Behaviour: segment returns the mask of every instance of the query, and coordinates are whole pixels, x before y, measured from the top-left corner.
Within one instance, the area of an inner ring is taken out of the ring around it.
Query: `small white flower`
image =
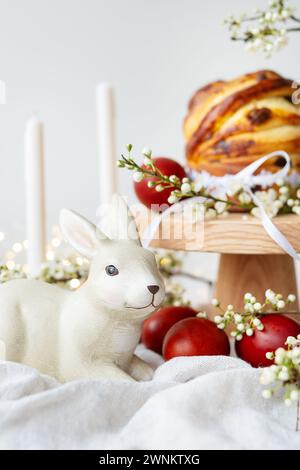
[[[246,335],[248,336],[252,336],[253,334],[253,329],[251,328],[247,328],[246,331]]]
[[[146,157],[151,158],[152,152],[152,150],[148,148],[145,147],[142,151],[142,154]]]
[[[286,406],[290,406],[292,403],[291,399],[290,398],[286,398],[284,401]]]
[[[282,179],[278,179],[276,182],[277,185],[279,186],[283,186],[284,184],[284,180]]]
[[[207,219],[216,217],[217,213],[215,210],[216,209],[210,208],[208,208],[205,213],[205,218],[207,218]]]
[[[287,200],[287,204],[290,208],[291,207],[294,205],[294,200],[290,198],[290,199]]]
[[[292,210],[296,215],[300,215],[300,206],[294,206],[293,205]]]
[[[175,183],[178,179],[179,178],[175,175],[171,175],[169,178],[169,180],[171,183]]]
[[[242,204],[249,204],[251,202],[251,198],[249,194],[244,192],[242,192],[239,196],[239,200],[241,203]]]
[[[266,357],[268,360],[272,360],[274,356],[273,353],[274,352],[268,352],[266,353]]]
[[[149,188],[154,188],[155,186],[155,182],[153,181],[148,181],[147,186]]]
[[[281,16],[283,19],[287,19],[290,15],[289,11],[285,9],[284,8],[281,12]]]
[[[142,172],[134,172],[133,175],[133,180],[136,182],[141,182],[143,180],[144,176]]]
[[[228,205],[224,202],[218,201],[217,203],[216,201],[215,208],[218,214],[220,214],[224,212],[227,206]]]
[[[252,304],[248,303],[246,304],[245,305],[245,310],[248,314],[249,313],[253,314],[254,312],[254,308]]]
[[[270,399],[272,397],[272,393],[271,390],[267,389],[266,389],[262,391],[262,394],[263,398],[268,399]]]
[[[253,307],[254,307],[254,310],[258,312],[261,310],[262,306],[260,302],[256,302]]]
[[[238,313],[237,312],[234,316],[234,319],[236,323],[240,323],[242,320],[242,315]]]
[[[258,329],[256,330],[262,331],[264,328],[264,326],[261,322],[256,328]]]
[[[268,289],[267,291],[266,289],[265,295],[268,301],[269,300],[271,302],[273,301],[275,297],[275,293],[270,289]]]
[[[183,194],[187,194],[191,192],[191,185],[188,183],[183,183],[181,186],[181,191]]]
[[[229,304],[227,307],[228,312],[229,311],[233,311],[234,308],[233,305]]]
[[[285,195],[289,192],[289,188],[286,186],[281,186],[279,190],[279,193],[283,195]]]
[[[297,343],[297,339],[296,338],[292,336],[288,336],[286,340],[285,344],[291,346],[295,345]]]
[[[245,329],[245,325],[242,323],[238,323],[236,326],[237,330],[241,332],[243,332]]]
[[[225,323],[221,322],[222,323],[217,324],[217,327],[220,329],[224,329],[225,327]]]
[[[282,360],[283,361],[287,354],[287,352],[284,348],[280,347],[275,352],[275,360],[276,364],[281,364]]]
[[[156,186],[155,189],[157,192],[162,192],[164,189],[163,185],[160,184]]]
[[[266,367],[268,368],[264,368],[260,377],[260,383],[263,385],[268,385],[272,383],[275,379],[276,378],[275,371],[270,368],[272,367]]]
[[[218,315],[217,314],[214,318],[215,323],[217,324],[221,323],[223,319],[222,316]]]
[[[195,315],[199,318],[205,318],[206,320],[207,316],[207,313],[202,311],[201,311]]]
[[[267,52],[271,52],[273,49],[273,44],[271,43],[267,43],[265,46],[266,53]]]
[[[171,194],[168,198],[168,202],[171,204],[173,204],[177,202],[178,200],[176,196]]]
[[[244,299],[246,300],[250,300],[252,298],[252,294],[251,293],[247,293],[244,295]]]
[[[265,15],[265,19],[268,21],[272,19],[272,15],[271,12],[267,12]]]
[[[253,323],[254,326],[256,327],[260,325],[261,324],[261,320],[258,318],[254,318]]]
[[[241,341],[243,337],[243,335],[241,334],[237,334],[236,339],[237,341]]]
[[[296,193],[297,198],[300,199],[300,189],[298,189]]]
[[[256,303],[256,297],[254,296],[252,296],[250,300],[251,303],[254,304]]]
[[[232,331],[230,334],[234,339],[237,335],[238,334],[237,331]]]
[[[182,183],[189,183],[190,182],[189,178],[186,177],[182,179]]]
[[[220,305],[220,301],[218,299],[214,298],[213,298],[211,302],[211,303],[214,307],[218,307]]]
[[[292,350],[288,352],[290,354],[294,364],[299,364],[300,356],[300,348],[297,347]]]
[[[290,394],[290,399],[293,401],[297,401],[299,397],[299,392],[296,390],[292,390]]]
[[[278,309],[282,309],[285,308],[286,305],[284,301],[283,300],[279,300],[277,303],[277,307]]]
[[[289,376],[288,371],[283,370],[279,372],[278,377],[280,380],[285,381],[289,380]]]
[[[293,294],[289,294],[287,298],[288,302],[289,302],[293,303],[296,299],[296,296]]]
[[[284,204],[285,204],[287,200],[287,196],[283,194],[282,193],[279,197],[279,200]],[[292,209],[293,211],[293,208]]]
[[[277,199],[277,200],[274,201],[274,207],[278,210],[280,210],[283,206],[284,205],[283,202]]]

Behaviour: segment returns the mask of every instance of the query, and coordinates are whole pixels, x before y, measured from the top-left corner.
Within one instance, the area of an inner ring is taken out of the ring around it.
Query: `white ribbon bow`
[[[212,176],[207,173],[201,174],[193,172],[191,177],[195,178],[195,184],[202,187],[204,182],[207,191],[216,191],[221,190],[225,193],[235,184],[239,184],[250,196],[252,200],[259,209],[261,221],[264,228],[268,234],[282,249],[285,252],[295,259],[300,261],[300,257],[285,236],[280,232],[266,212],[262,202],[252,191],[251,187],[258,185],[263,186],[270,186],[280,179],[287,177],[291,166],[291,160],[287,152],[279,150],[266,155],[260,158],[246,167],[235,175],[228,175],[220,177]],[[163,219],[173,213],[182,212],[184,207],[188,204],[202,202],[206,199],[200,196],[182,200],[166,209],[163,213],[159,214],[155,220],[148,226],[143,235],[143,246],[148,247]],[[255,175],[256,170],[267,161],[276,156],[280,156],[284,159],[286,163],[278,172]]]

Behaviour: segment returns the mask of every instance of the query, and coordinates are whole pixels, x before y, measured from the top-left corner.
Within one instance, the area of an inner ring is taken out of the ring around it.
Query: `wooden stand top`
[[[281,248],[272,240],[263,227],[260,219],[251,215],[239,214],[230,214],[226,216],[219,216],[196,223],[182,229],[182,216],[179,214],[173,214],[166,218],[163,224],[167,223],[170,229],[160,227],[157,231],[153,240],[150,245],[151,247],[185,251],[206,252],[240,254],[285,254]],[[274,217],[272,220],[277,228],[285,235],[296,251],[300,252],[300,216],[291,214]],[[141,216],[136,218],[141,236],[149,223],[149,218]]]

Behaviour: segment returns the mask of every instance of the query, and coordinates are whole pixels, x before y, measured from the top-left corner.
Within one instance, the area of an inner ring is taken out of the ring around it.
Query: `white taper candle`
[[[99,194],[100,200],[100,204],[110,203],[112,196],[116,191],[117,186],[116,177],[116,165],[117,161],[115,139],[115,115],[113,89],[108,83],[99,83],[96,88],[97,128],[98,154],[99,170],[99,180],[100,190]]]
[[[43,133],[43,126],[36,116],[33,116],[26,124],[24,143],[25,163],[25,177],[26,199],[26,224],[28,244],[27,262],[28,264],[28,273],[33,277],[38,275],[41,269],[41,265],[45,260],[46,239],[45,218],[45,197],[44,174],[44,156]]]

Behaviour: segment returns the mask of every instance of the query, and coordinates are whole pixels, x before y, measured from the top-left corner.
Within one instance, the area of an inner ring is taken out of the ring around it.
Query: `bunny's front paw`
[[[138,357],[139,356],[134,355],[130,364],[128,371],[129,375],[135,379],[135,380],[142,381],[150,381],[153,377],[154,371],[150,365]]]

